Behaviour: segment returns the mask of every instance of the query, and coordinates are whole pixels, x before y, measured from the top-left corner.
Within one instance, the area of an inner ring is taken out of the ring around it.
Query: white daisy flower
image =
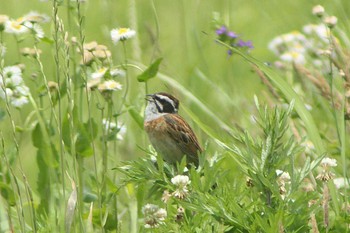
[[[22,74],[22,72],[19,66],[8,66],[3,69],[3,73],[5,77],[10,78],[13,76],[21,76]]]
[[[23,96],[28,96],[30,92],[29,93],[29,89],[28,87],[24,85],[19,85],[21,86],[16,86],[15,89],[16,93],[17,93]]]
[[[111,76],[116,77],[114,76],[119,76],[124,77],[125,75],[125,71],[121,69],[115,68],[117,69],[114,69],[110,70],[110,72]]]
[[[283,61],[290,63],[294,62],[296,64],[305,64],[306,60],[303,54],[294,51],[290,51],[281,55],[280,58]]]
[[[30,12],[24,16],[23,17],[25,20],[26,21],[33,23],[44,23],[49,22],[50,17],[44,14],[41,14],[37,12],[33,11],[32,11]]]
[[[8,97],[6,98],[11,98],[13,96],[13,92],[12,89],[8,88],[5,88],[6,94],[5,96],[5,93],[3,87],[0,87],[0,98],[5,99],[6,96]]]
[[[29,30],[24,24],[23,26],[24,20],[23,18],[18,18],[20,19],[14,20],[12,19],[5,22],[5,32],[12,34],[20,35],[21,34],[27,33]]]
[[[23,25],[30,29],[37,38],[42,39],[44,36],[44,32],[42,28],[39,24],[28,22],[30,21],[26,21]]]
[[[95,72],[91,74],[91,79],[99,79],[103,78],[105,74],[108,69],[108,68],[103,67],[101,68]]]
[[[102,119],[102,124],[103,124],[105,128],[103,129],[106,131],[115,129],[117,126],[117,124],[115,122],[109,121],[106,119]]]
[[[113,80],[108,80],[100,84],[99,85],[98,87],[99,91],[103,92],[104,91],[113,91],[120,90],[122,89],[122,85],[120,83]]]
[[[119,41],[123,41],[128,39],[134,37],[136,33],[135,31],[128,28],[119,28],[111,30],[110,34],[113,42],[116,43]]]
[[[27,97],[25,96],[21,96],[17,98],[12,98],[11,103],[14,107],[18,108],[22,108],[21,107],[29,102]]]

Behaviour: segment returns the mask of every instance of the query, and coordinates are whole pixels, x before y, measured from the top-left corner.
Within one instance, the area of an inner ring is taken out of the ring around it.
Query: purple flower
[[[221,26],[220,28],[216,30],[216,34],[218,35],[222,35],[226,33],[227,32],[227,28],[225,26]]]
[[[246,41],[240,40],[237,42],[237,46],[239,47],[243,47],[254,48],[253,43],[252,45],[252,41],[248,40],[250,41]]]
[[[227,31],[227,36],[232,39],[234,39],[238,37],[238,36],[235,32],[231,31],[229,31],[228,33]]]

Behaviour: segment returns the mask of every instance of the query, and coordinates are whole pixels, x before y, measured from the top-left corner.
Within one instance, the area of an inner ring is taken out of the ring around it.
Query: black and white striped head
[[[155,119],[161,116],[162,115],[170,113],[177,113],[178,111],[179,105],[179,101],[173,96],[169,94],[162,92],[161,92],[153,94],[147,95],[147,98],[148,104],[145,110],[145,121],[147,121]]]

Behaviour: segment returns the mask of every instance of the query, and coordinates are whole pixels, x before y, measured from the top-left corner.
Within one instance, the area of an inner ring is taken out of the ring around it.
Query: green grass
[[[46,36],[38,40],[33,33],[15,36],[1,30],[0,41],[6,48],[6,54],[0,57],[0,78],[5,75],[6,67],[21,64],[23,81],[29,89],[28,102],[21,108],[15,108],[9,100],[0,99],[0,232],[349,232],[349,120],[350,102],[347,94],[349,86],[350,34],[350,3],[344,0],[328,1],[219,1],[135,1],[89,0],[83,4],[77,1],[62,1],[12,0],[2,3],[0,13],[16,19],[32,10],[50,16],[50,22],[40,23]],[[205,150],[200,157],[200,168],[186,167],[186,160],[174,166],[165,163],[152,148],[143,129],[143,114],[146,94],[160,91],[168,92],[180,98],[180,113],[192,126]],[[284,69],[278,69],[273,65],[278,58],[268,48],[269,42],[277,36],[297,30],[310,23],[317,24],[322,21],[311,13],[312,6],[322,3],[328,15],[338,16],[338,23],[331,33],[338,40],[325,41],[323,49],[333,48],[334,58],[307,53],[307,62],[301,65],[285,65]],[[106,61],[95,60],[89,64],[81,64],[84,44],[92,41],[107,47],[111,55]],[[91,75],[103,66],[109,68],[101,80],[113,80],[122,84],[121,90],[109,91],[88,88]],[[229,43],[228,38],[218,38],[214,30],[223,25],[237,33],[244,40],[252,40],[255,48],[248,52]],[[110,31],[119,27],[127,27],[136,31],[136,36],[116,44],[111,40]],[[181,188],[171,179],[178,175],[186,175],[190,180],[181,198],[176,194]],[[34,56],[22,56],[19,50],[24,47],[34,48]],[[321,162],[326,157],[337,160],[337,166],[333,167]],[[344,178],[345,186],[340,188],[332,182],[337,178]],[[113,76],[108,72],[117,68],[125,74]],[[312,65],[318,58],[323,62],[322,68]],[[213,20],[214,11],[221,15],[217,22]],[[103,118],[114,123],[104,125]],[[122,140],[116,140],[125,128]],[[228,48],[234,52],[232,56],[227,55]],[[148,230],[145,224],[157,226]],[[164,202],[164,194],[168,192],[168,200]],[[331,64],[332,69],[323,69]]]

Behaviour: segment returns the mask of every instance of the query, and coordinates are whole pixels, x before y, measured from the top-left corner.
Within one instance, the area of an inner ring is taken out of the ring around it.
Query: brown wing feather
[[[169,136],[178,144],[181,149],[182,152],[188,156],[188,162],[192,162],[198,165],[198,152],[202,152],[203,151],[200,145],[196,136],[191,128],[188,124],[180,115],[176,114],[168,114],[164,116],[166,122],[169,127],[167,128]]]

